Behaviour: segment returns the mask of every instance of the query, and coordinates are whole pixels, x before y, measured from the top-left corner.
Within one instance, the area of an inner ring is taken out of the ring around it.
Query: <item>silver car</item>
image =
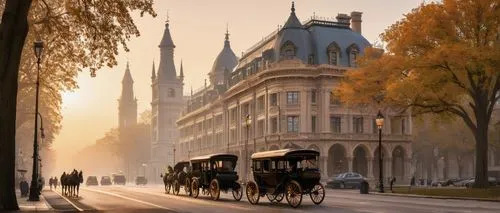
[[[364,178],[361,174],[352,172],[348,172],[346,173],[342,173],[331,179],[327,181],[327,187],[344,189],[345,188],[359,188],[360,185]]]

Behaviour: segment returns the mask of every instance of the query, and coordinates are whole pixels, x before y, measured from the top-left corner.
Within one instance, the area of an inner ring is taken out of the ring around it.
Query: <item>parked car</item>
[[[473,182],[474,178],[466,178],[461,180],[460,180],[454,183],[455,186],[459,187],[463,187],[472,180]]]
[[[350,172],[346,172],[348,173],[343,173],[339,174],[335,177],[327,181],[327,187],[344,189],[345,188],[359,188],[360,184],[364,179],[364,178],[361,174]]]
[[[95,176],[88,176],[86,181],[86,185],[89,186],[97,186],[98,184],[97,177]]]
[[[497,181],[495,177],[488,177],[488,181],[490,186],[495,186],[497,185]],[[475,179],[474,178],[470,180],[463,185],[468,188],[469,188],[473,186],[475,182]]]
[[[100,185],[102,186],[106,185],[110,185],[112,184],[111,179],[109,176],[102,176],[100,181]]]
[[[125,185],[126,183],[126,179],[124,175],[120,174],[114,174],[113,177],[113,184],[118,185]]]
[[[135,180],[136,185],[146,185],[147,183],[147,179],[143,176],[137,176]]]

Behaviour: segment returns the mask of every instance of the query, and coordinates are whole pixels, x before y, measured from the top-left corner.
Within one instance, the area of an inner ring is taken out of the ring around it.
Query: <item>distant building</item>
[[[151,159],[149,165],[147,165],[150,177],[154,183],[162,172],[164,172],[167,165],[173,165],[174,161],[174,142],[176,142],[179,134],[175,121],[178,118],[185,103],[183,96],[183,80],[184,76],[182,62],[179,76],[177,76],[176,69],[174,62],[174,50],[175,46],[169,31],[169,23],[167,19],[163,36],[159,46],[160,50],[160,61],[157,71],[154,64],[151,76],[152,98],[151,106],[152,110],[151,127]]]
[[[221,152],[230,152],[239,156],[238,172],[242,178],[246,180],[245,173],[250,174],[250,165],[245,163],[255,151],[273,150],[285,148],[306,148],[320,151],[320,168],[325,179],[341,172],[356,171],[369,178],[378,177],[378,133],[375,120],[378,109],[364,108],[350,108],[341,104],[338,98],[332,92],[343,77],[346,70],[356,67],[356,60],[370,44],[361,34],[361,12],[353,12],[349,15],[339,14],[336,21],[324,20],[314,17],[302,24],[297,17],[293,5],[290,14],[284,26],[275,31],[253,46],[238,59],[230,47],[229,34],[226,33],[223,49],[217,57],[209,74],[210,83],[192,93],[177,123],[181,136],[175,145],[181,161],[199,155]],[[410,166],[412,153],[411,142],[411,116],[386,110],[384,113],[386,120],[383,130],[384,177],[396,176],[399,181],[408,181],[411,176]]]

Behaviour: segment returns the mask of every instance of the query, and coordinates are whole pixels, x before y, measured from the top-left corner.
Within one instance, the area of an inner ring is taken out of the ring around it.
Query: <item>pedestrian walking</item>
[[[57,177],[54,177],[53,182],[55,191],[56,189],[57,191],[58,181]]]
[[[54,178],[50,177],[49,182],[50,189],[52,190],[53,183],[53,179]]]
[[[393,191],[393,186],[396,181],[396,178],[394,177],[392,177],[390,181],[390,189],[392,193]]]

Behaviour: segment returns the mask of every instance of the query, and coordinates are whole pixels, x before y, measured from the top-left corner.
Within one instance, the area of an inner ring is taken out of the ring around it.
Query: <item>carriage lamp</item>
[[[34,49],[35,55],[39,61],[41,58],[44,46],[43,41],[39,40],[38,40],[34,42]]]
[[[383,180],[383,164],[382,147],[381,143],[382,133],[382,128],[384,124],[384,117],[379,109],[377,116],[376,117],[376,124],[378,128],[379,138],[379,151],[378,149],[379,155],[379,191],[380,193],[384,193]]]

